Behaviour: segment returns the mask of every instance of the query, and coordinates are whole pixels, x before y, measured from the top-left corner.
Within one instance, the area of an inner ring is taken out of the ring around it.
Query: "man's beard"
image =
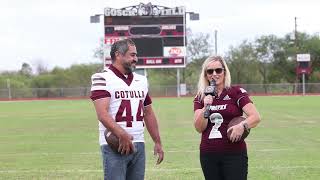
[[[123,66],[126,72],[126,74],[132,73],[135,69],[136,68],[135,63],[125,62],[124,61]]]

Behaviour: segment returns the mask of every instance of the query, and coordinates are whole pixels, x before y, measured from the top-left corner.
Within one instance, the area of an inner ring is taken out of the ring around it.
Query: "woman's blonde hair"
[[[231,77],[230,72],[226,63],[222,57],[220,56],[210,56],[203,62],[202,66],[202,70],[199,78],[198,85],[198,90],[197,95],[202,101],[205,95],[204,94],[205,89],[209,84],[209,82],[206,77],[206,71],[209,64],[210,63],[214,61],[219,61],[224,69],[224,86],[225,88],[229,88],[231,85]]]

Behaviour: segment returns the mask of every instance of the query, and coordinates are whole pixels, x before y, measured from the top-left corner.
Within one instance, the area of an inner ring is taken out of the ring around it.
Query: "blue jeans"
[[[135,152],[131,154],[127,155],[122,155],[113,151],[108,145],[102,145],[101,148],[102,156],[103,160],[104,180],[144,180],[145,168],[145,144],[142,142],[134,142]]]

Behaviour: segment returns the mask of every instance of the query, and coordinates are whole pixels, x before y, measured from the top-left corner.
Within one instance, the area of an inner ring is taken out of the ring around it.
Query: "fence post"
[[[64,97],[64,89],[62,88],[60,88],[60,97]]]
[[[11,92],[11,90],[10,79],[7,79],[7,84],[8,94],[8,98],[11,99],[12,99]]]

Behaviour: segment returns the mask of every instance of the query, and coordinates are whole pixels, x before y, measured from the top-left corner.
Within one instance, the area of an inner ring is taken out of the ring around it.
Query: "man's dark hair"
[[[123,55],[128,51],[129,47],[129,45],[131,46],[135,46],[135,43],[130,39],[125,39],[117,41],[112,45],[110,53],[110,55],[113,63],[115,60],[115,54],[117,51]]]

